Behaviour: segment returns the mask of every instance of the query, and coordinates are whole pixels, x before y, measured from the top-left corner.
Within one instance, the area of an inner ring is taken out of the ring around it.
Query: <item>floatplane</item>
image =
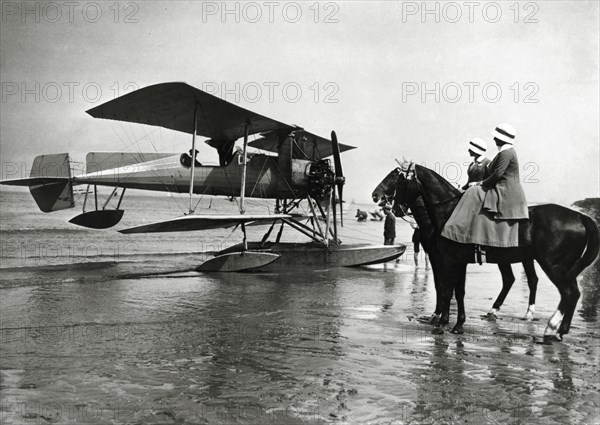
[[[198,266],[198,271],[274,271],[296,267],[319,269],[344,266],[360,266],[387,262],[402,256],[405,245],[379,246],[360,244],[342,244],[338,236],[338,219],[343,227],[342,213],[344,179],[340,153],[355,148],[338,142],[336,133],[332,131],[330,140],[311,133],[300,127],[283,123],[240,107],[184,83],[174,82],[149,86],[107,102],[86,112],[95,118],[150,125],[192,134],[190,153],[93,152],[87,153],[85,174],[73,176],[68,153],[36,156],[28,178],[1,181],[5,185],[27,186],[41,211],[51,212],[75,207],[73,186],[86,185],[82,213],[72,218],[71,223],[92,229],[107,229],[119,223],[124,213],[121,206],[126,189],[135,189],[182,193],[189,193],[189,210],[183,216],[120,230],[124,234],[195,231],[237,226],[244,233],[242,242],[218,253]],[[233,197],[239,197],[239,214],[197,214],[194,210],[194,194]],[[197,136],[208,138],[205,143],[218,151],[219,166],[202,165],[197,158]],[[246,213],[246,197],[275,200],[274,212],[270,214]],[[305,243],[281,243],[282,230],[287,226],[310,239]],[[248,242],[246,228],[251,225],[270,225],[260,242]],[[98,202],[98,186],[111,186],[112,192],[100,208]],[[300,203],[306,201],[309,213],[299,213]],[[268,241],[275,226],[280,226],[274,241]],[[260,150],[250,156],[249,147]],[[93,209],[85,211],[88,203],[93,203]],[[242,147],[235,145],[238,140],[243,141]],[[249,135],[259,135],[250,142]]]

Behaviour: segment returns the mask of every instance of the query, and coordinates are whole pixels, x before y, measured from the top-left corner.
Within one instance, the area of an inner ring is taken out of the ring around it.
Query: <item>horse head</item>
[[[372,196],[373,202],[377,203],[381,206],[389,201],[393,199],[396,188],[397,182],[401,171],[399,168],[395,168],[382,180],[372,192]]]
[[[393,200],[393,204],[394,208],[398,209],[405,213],[417,200],[421,196],[420,187],[417,175],[416,166],[414,162],[405,160],[401,163],[399,162],[400,175],[397,181],[396,189]]]
[[[419,195],[419,189],[416,177],[415,164],[404,159],[403,162],[397,161],[399,166],[390,172],[376,188],[372,193],[372,197],[373,201],[382,205],[388,203],[392,204],[392,210],[396,216],[401,217],[407,214],[408,205],[409,207]]]

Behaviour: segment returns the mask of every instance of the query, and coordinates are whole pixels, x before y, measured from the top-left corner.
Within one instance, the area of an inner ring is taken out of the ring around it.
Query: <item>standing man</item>
[[[382,208],[385,214],[384,231],[384,245],[394,245],[394,240],[396,236],[396,218],[392,211],[391,205],[387,204]]]

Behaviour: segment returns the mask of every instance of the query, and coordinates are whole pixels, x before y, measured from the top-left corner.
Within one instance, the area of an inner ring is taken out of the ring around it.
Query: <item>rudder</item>
[[[29,186],[30,192],[41,211],[46,212],[56,211],[75,207],[71,177],[70,161],[68,153],[59,154],[41,155],[36,157],[33,162],[30,178],[62,178],[62,181],[53,181]]]

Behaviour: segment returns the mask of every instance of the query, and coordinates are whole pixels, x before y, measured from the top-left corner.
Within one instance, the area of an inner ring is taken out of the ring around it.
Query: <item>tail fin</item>
[[[33,197],[41,211],[46,212],[56,211],[74,207],[73,189],[71,179],[70,161],[68,153],[37,156],[34,160],[30,177],[45,178],[64,178],[63,181],[43,183],[30,186],[30,191]]]
[[[54,154],[37,156],[34,160],[29,178],[2,181],[0,184],[19,186],[28,186],[34,199],[41,211],[46,212],[56,211],[74,207],[74,201],[71,176],[70,163],[68,153],[62,154]]]
[[[585,214],[580,214],[580,218],[586,230],[587,240],[587,244],[583,254],[573,265],[566,275],[570,278],[575,278],[588,266],[594,262],[600,250],[600,231],[595,221]]]

